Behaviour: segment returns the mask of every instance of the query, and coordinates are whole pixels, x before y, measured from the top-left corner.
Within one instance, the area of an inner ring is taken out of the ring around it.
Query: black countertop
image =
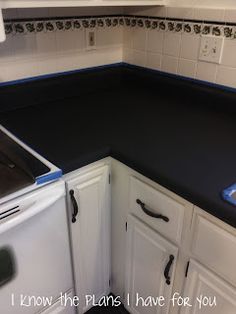
[[[235,143],[236,129],[236,93],[188,81],[161,75],[147,70],[125,66],[116,66],[35,81],[16,85],[0,87],[0,123],[42,155],[60,168],[66,173],[107,156],[111,156],[122,162],[181,196],[191,202],[235,227],[236,227],[236,208],[222,200],[221,195],[222,190],[236,182],[236,147]]]

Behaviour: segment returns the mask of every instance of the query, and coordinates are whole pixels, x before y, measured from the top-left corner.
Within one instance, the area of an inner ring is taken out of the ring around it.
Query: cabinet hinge
[[[128,225],[127,221],[125,225],[126,233],[127,231]]]
[[[189,265],[190,261],[188,261],[187,264],[185,273],[185,277],[189,276],[188,275]]]

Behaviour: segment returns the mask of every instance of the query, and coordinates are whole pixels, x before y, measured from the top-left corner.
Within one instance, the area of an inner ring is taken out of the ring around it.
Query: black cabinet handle
[[[72,214],[72,223],[75,223],[76,221],[76,217],[78,213],[78,205],[74,195],[74,190],[70,190],[69,192],[71,199],[74,212]]]
[[[137,199],[136,202],[138,204],[139,204],[143,211],[148,215],[154,218],[156,218],[164,220],[165,222],[169,222],[169,218],[163,215],[156,213],[153,212],[146,208],[145,202],[144,204],[141,200]]]
[[[165,268],[164,272],[164,276],[166,280],[166,284],[169,285],[170,285],[170,278],[169,274],[171,266],[174,260],[174,255],[170,255],[169,258],[169,260]]]

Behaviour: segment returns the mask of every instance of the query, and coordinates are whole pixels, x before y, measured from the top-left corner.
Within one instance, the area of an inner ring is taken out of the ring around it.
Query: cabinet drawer
[[[236,262],[236,237],[229,232],[221,228],[200,215],[196,215],[196,218],[194,228],[194,234],[192,246],[192,251],[196,258],[203,262],[207,266],[223,277],[228,281],[232,283],[236,286],[236,274],[235,270]]]
[[[130,177],[130,211],[136,216],[156,230],[160,233],[164,235],[168,238],[176,242],[181,242],[181,237],[184,215],[184,205],[163,193],[157,190],[151,186],[141,181],[134,177]],[[160,215],[159,217],[155,217],[156,215]]]

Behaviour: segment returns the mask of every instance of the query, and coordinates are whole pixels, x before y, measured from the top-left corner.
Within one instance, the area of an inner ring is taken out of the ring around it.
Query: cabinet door
[[[192,260],[190,262],[187,279],[185,285],[184,296],[190,298],[189,304],[193,306],[187,306],[181,307],[181,314],[235,314],[236,312],[236,289],[235,289],[217,276],[196,262]]]
[[[89,309],[93,304],[86,302],[86,296],[92,296],[95,301],[109,292],[110,266],[110,207],[109,174],[109,166],[104,166],[79,176],[74,179],[67,182],[70,213],[74,212],[73,200],[70,193],[73,189],[75,200],[78,206],[78,212],[75,223],[70,218],[72,250],[74,271],[76,291],[76,295],[79,296],[79,313],[83,313]]]
[[[127,234],[127,258],[126,262],[127,266],[126,279],[126,306],[129,311],[136,314],[140,313],[145,314],[160,314],[168,313],[169,305],[169,298],[171,297],[172,287],[173,283],[178,249],[173,245],[162,237],[156,232],[133,216],[129,215],[128,219]],[[163,297],[165,301],[158,300],[159,297]],[[142,299],[146,301],[144,305]],[[165,277],[169,276],[169,280]]]

